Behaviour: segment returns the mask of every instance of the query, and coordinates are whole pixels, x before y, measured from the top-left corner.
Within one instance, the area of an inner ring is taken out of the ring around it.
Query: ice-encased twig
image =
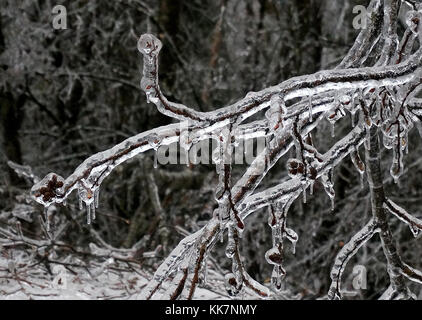
[[[150,299],[157,293],[164,282],[168,279],[169,275],[175,273],[180,270],[187,267],[195,269],[188,272],[191,277],[190,285],[188,290],[192,290],[192,296],[195,290],[197,282],[196,277],[199,273],[199,269],[202,262],[203,255],[208,246],[212,244],[215,240],[219,226],[218,219],[212,219],[206,226],[194,233],[186,237],[181,241],[160,266],[155,273],[152,279],[140,294],[140,299]],[[182,287],[177,290],[178,294],[173,296],[174,300],[185,290],[186,282],[186,278],[182,278],[178,281],[173,279],[169,285],[175,289],[181,284],[180,281],[184,281]],[[195,254],[199,251],[199,255]]]
[[[258,193],[247,196],[243,202],[238,205],[243,219],[245,219],[251,213],[259,209],[277,201],[282,201],[291,197],[297,197],[302,193],[303,189],[301,178],[294,178]],[[348,135],[339,141],[325,154],[323,156],[324,161],[315,165],[317,172],[316,177],[319,177],[337,165],[342,159],[355,150],[356,147],[363,143],[366,130],[362,127],[355,127]]]
[[[422,272],[419,270],[415,269],[408,265],[404,263],[403,262],[402,268],[402,272],[401,272],[404,276],[410,280],[419,284],[422,284]]]
[[[344,271],[346,267],[348,262],[367,241],[378,231],[377,226],[372,217],[369,222],[358,232],[356,233],[348,243],[344,245],[337,255],[333,266],[330,274],[332,282],[329,290],[328,297],[331,299],[341,299],[341,278]]]
[[[422,220],[419,219],[410,214],[404,209],[399,206],[390,199],[386,198],[384,205],[385,208],[400,220],[405,223],[408,224],[410,229],[412,233],[415,237],[419,235],[422,230]]]
[[[346,68],[354,68],[359,66],[373,49],[373,44],[377,42],[376,40],[379,38],[382,28],[383,9],[382,0],[371,0],[371,1],[367,8],[369,24],[368,24],[367,28],[363,28],[357,37],[353,45],[347,54],[337,68],[341,69]]]

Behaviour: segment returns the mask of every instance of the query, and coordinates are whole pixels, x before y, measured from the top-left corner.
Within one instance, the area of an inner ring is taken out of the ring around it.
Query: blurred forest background
[[[66,177],[84,160],[94,153],[107,149],[133,135],[172,122],[147,101],[139,86],[143,62],[136,46],[140,35],[147,32],[157,35],[163,43],[160,58],[160,85],[168,98],[202,111],[209,111],[232,103],[252,91],[257,91],[290,78],[335,66],[349,49],[359,31],[352,28],[353,8],[357,4],[367,5],[369,1],[347,0],[189,0],[128,0],[104,1],[0,0],[0,228],[36,240],[46,238],[42,224],[43,208],[30,199],[29,191],[36,179],[52,171]],[[209,220],[215,207],[214,190],[217,180],[214,165],[172,165],[153,167],[153,155],[150,151],[116,168],[103,184],[96,221],[87,227],[76,197],[64,207],[56,207],[52,220],[54,239],[69,246],[84,264],[90,263],[89,245],[103,241],[114,248],[137,248],[132,260],[146,272],[151,273],[184,236],[197,230]],[[307,299],[325,297],[330,283],[330,269],[338,251],[370,217],[370,200],[367,186],[363,185],[350,160],[346,159],[335,171],[336,209],[331,213],[329,200],[318,183],[308,204],[295,201],[288,218],[299,236],[296,253],[286,256],[285,297]],[[415,213],[421,212],[422,168],[420,135],[414,129],[410,137],[413,150],[406,158],[406,174],[396,186],[387,172],[392,155],[383,150],[383,155],[387,190],[393,200]],[[263,257],[272,239],[265,210],[253,216],[245,229],[242,248],[249,274],[259,281],[268,283],[272,270]],[[367,289],[359,291],[358,298],[376,299],[389,284],[380,242],[372,241],[353,258],[348,270],[359,264],[367,268]],[[422,243],[414,238],[406,225],[390,219],[403,258],[413,262],[415,268],[422,268]],[[52,9],[57,3],[67,7],[67,30],[54,30]],[[331,145],[330,126],[327,122],[315,132],[314,140],[319,149]],[[224,255],[224,246],[218,243],[212,258],[221,274],[231,268]],[[269,186],[287,175],[284,158],[266,178],[264,185]],[[14,260],[10,250],[28,250],[28,245],[0,246],[3,261]],[[49,254],[38,250],[33,257],[49,273]],[[343,122],[335,128],[339,137],[351,127],[350,122]],[[351,288],[353,274],[349,271],[345,276],[345,286]],[[73,251],[57,250],[55,259],[59,260]],[[234,179],[242,173],[244,166],[234,166]],[[143,253],[153,251],[152,258]]]

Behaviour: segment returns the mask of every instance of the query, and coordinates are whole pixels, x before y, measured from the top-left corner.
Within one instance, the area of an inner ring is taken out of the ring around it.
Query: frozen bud
[[[413,33],[417,33],[418,31],[418,27],[420,20],[420,13],[412,10],[412,11],[407,12],[406,17],[406,23],[409,28]]]
[[[341,104],[346,105],[350,104],[351,100],[351,97],[348,95],[344,95],[339,98],[341,99],[339,99]]]
[[[225,252],[226,256],[230,259],[232,259],[235,253],[236,249],[234,241],[230,241],[225,250]]]
[[[162,47],[162,44],[160,40],[153,35],[151,34],[143,34],[140,38],[137,45],[138,50],[144,55],[154,55],[154,56],[158,55],[158,54]]]
[[[154,149],[158,148],[160,145],[162,140],[159,136],[155,134],[152,134],[146,137],[147,140],[149,145]]]
[[[91,189],[86,187],[81,184],[78,187],[78,192],[79,200],[87,205],[87,206],[94,202],[94,193]]]
[[[293,178],[297,176],[298,175],[302,175],[305,171],[304,165],[300,160],[296,159],[289,159],[287,163],[287,168],[289,176]]]
[[[318,173],[318,172],[315,168],[311,166],[309,169],[309,178],[313,180],[316,180]]]
[[[336,122],[343,117],[343,113],[338,109],[337,109],[331,113],[327,116],[327,120],[332,124]]]
[[[356,151],[355,151],[350,154],[352,161],[354,165],[358,171],[359,173],[363,174],[365,171],[365,165],[361,159],[358,152]]]
[[[266,252],[265,257],[265,258],[269,264],[281,266],[283,261],[283,254],[278,249],[273,247],[274,248],[272,248]]]
[[[58,200],[57,199],[57,196],[63,194],[64,179],[60,176],[54,173],[49,173],[46,177],[34,185],[31,190],[31,196],[39,203],[45,206],[47,206]]]
[[[240,285],[236,279],[236,276],[232,273],[230,273],[225,276],[225,281],[226,289],[228,293],[230,296],[234,296],[238,294],[240,290]]]
[[[154,80],[146,77],[142,77],[140,85],[142,90],[147,94],[155,94],[155,85]]]

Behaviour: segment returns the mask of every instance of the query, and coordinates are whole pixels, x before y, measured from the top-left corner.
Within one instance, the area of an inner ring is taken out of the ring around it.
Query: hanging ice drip
[[[334,99],[333,105],[334,109],[331,113],[328,114],[327,119],[331,125],[331,136],[335,138],[335,123],[346,115],[344,108],[344,104],[341,102],[340,98],[344,100],[343,102],[346,103],[350,103],[350,97],[346,96],[338,97],[337,95]]]
[[[158,148],[159,148],[161,144],[161,140],[157,135],[153,135],[148,137],[148,143],[153,150],[154,150],[154,154],[153,167],[156,168],[157,168],[158,164]]]
[[[354,148],[356,149],[350,153],[350,155],[352,162],[359,173],[360,175],[361,187],[363,188],[364,179],[365,169],[365,165],[361,159],[360,157],[358,148]]]
[[[182,123],[181,128],[179,139],[179,143],[182,150],[184,151],[185,155],[185,162],[188,167],[190,165],[189,152],[192,146],[193,141],[191,140],[187,123]]]
[[[92,221],[96,219],[96,209],[98,205],[99,190],[91,188],[88,188],[84,183],[80,182],[78,186],[79,206],[82,211],[84,203],[86,207],[87,219],[87,224],[90,225]]]
[[[268,263],[274,266],[273,269],[271,279],[272,284],[277,290],[281,290],[282,286],[282,280],[284,279],[286,272],[283,266],[285,252],[284,251],[284,239],[287,238],[292,244],[292,252],[295,253],[295,248],[298,237],[294,231],[286,226],[286,221],[287,213],[291,203],[290,200],[285,203],[278,203],[270,205],[268,209],[269,216],[268,219],[268,223],[272,231],[272,239],[273,247],[265,253],[265,258]]]
[[[331,203],[331,211],[334,211],[335,207],[335,196],[334,185],[332,181],[332,170],[329,170],[327,174],[322,175],[320,180],[324,187],[326,193],[330,199]]]
[[[49,206],[55,202],[60,203],[64,201],[64,188],[65,180],[60,176],[54,173],[49,173],[44,178],[34,185],[31,189],[31,195],[36,201],[44,206],[44,218],[47,231],[48,233],[50,230],[50,225]]]

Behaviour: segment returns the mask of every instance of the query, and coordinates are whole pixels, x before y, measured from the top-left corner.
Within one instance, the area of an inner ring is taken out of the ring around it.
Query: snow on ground
[[[152,276],[152,273],[143,270],[134,264],[122,263],[109,259],[101,263],[94,261],[83,261],[76,257],[70,256],[60,262],[47,264],[35,259],[35,255],[22,250],[2,250],[0,256],[0,300],[34,299],[38,300],[51,299],[63,300],[116,299],[130,300],[137,299],[140,292]],[[208,270],[207,288],[199,287],[194,297],[196,299],[211,300],[230,299],[224,288],[224,277],[213,270]],[[243,298],[254,298],[243,294]],[[53,262],[52,257],[48,259]]]

